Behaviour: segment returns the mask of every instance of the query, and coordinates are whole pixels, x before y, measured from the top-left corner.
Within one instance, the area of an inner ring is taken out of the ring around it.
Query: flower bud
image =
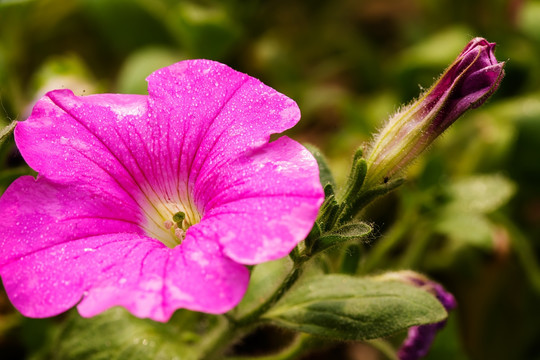
[[[367,153],[368,172],[364,184],[364,188],[369,188],[387,180],[404,168],[425,149],[460,116],[467,110],[482,105],[494,92],[498,87],[504,75],[504,62],[498,62],[494,55],[495,43],[490,43],[482,38],[475,38],[470,42],[456,59],[433,86],[416,101],[395,114],[378,134]]]

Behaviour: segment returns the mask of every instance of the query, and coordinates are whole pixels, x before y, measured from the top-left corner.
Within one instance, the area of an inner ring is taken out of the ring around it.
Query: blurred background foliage
[[[371,206],[364,216],[376,225],[376,234],[369,244],[353,245],[343,255],[342,271],[363,274],[406,268],[422,271],[442,283],[457,296],[459,306],[443,332],[439,334],[428,359],[540,359],[540,1],[512,0],[302,0],[206,0],[194,1],[152,0],[0,0],[0,124],[5,127],[12,119],[25,120],[34,102],[48,90],[66,87],[81,95],[99,92],[146,93],[145,77],[156,69],[184,59],[207,58],[220,61],[260,79],[297,101],[302,111],[302,122],[288,134],[300,141],[315,144],[326,154],[338,181],[345,178],[352,154],[401,105],[418,96],[450,63],[472,37],[482,36],[498,44],[497,59],[508,61],[502,86],[489,103],[466,114],[425,154],[407,171],[408,182],[402,188]],[[41,320],[26,319],[16,313],[3,292],[0,296],[0,358],[39,358],[42,345],[50,341],[63,317]],[[0,149],[0,192],[21,174],[32,173],[18,154],[11,137]],[[326,351],[335,359],[385,358],[358,344],[340,344]],[[305,358],[325,358],[315,353]]]

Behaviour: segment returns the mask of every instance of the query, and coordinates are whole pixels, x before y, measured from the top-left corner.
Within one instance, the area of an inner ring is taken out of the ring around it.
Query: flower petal
[[[268,143],[271,134],[281,132],[295,125],[300,120],[300,112],[295,102],[284,95],[265,85],[258,80],[236,71],[223,64],[206,60],[194,60],[181,62],[157,71],[148,77],[149,87],[149,110],[152,115],[166,123],[167,131],[163,131],[154,137],[160,139],[159,155],[157,160],[160,168],[168,179],[183,180],[192,188],[198,177],[213,171],[217,167],[237,158],[241,154]]]
[[[318,213],[318,209],[324,198],[323,191],[319,181],[318,170],[315,159],[306,149],[296,142],[286,137],[283,137],[241,157],[236,161],[211,173],[208,177],[200,179],[197,189],[196,197],[206,204],[205,215],[200,224],[210,228],[219,235],[219,242],[224,248],[224,253],[236,261],[246,264],[255,264],[285,256],[309,233]]]
[[[43,177],[37,180],[30,176],[24,176],[13,182],[0,199],[0,211],[2,218],[0,225],[0,267],[17,259],[44,249],[80,239],[101,235],[127,232],[128,233],[143,234],[142,230],[136,223],[138,213],[132,199],[121,192],[116,194],[103,192],[89,193],[85,187],[73,185],[57,184]],[[118,211],[119,207],[126,211]]]
[[[170,250],[157,240],[145,236],[142,230],[121,212],[109,196],[83,193],[80,187],[54,183],[45,178],[35,179],[27,175],[15,181],[0,199],[0,213],[5,214],[5,221],[0,223],[0,274],[12,303],[26,316],[37,317],[53,316],[67,310],[83,298],[78,308],[82,315],[91,316],[113,306],[122,305],[139,317],[146,317],[165,322],[180,307],[213,313],[227,312],[239,302],[248,285],[248,271],[242,266],[223,256],[215,240],[205,241],[209,235],[192,230],[183,245]],[[203,241],[195,236],[204,237]]]
[[[144,182],[145,172],[134,171],[138,163],[132,154],[144,152],[139,151],[144,144],[141,140],[135,141],[138,132],[145,125],[141,115],[146,113],[146,97],[137,95],[95,95],[77,98],[70,90],[56,90],[49,93],[36,104],[29,119],[18,124],[15,130],[15,140],[20,151],[27,163],[42,176],[54,181],[79,184],[83,187],[104,191],[111,189],[116,192],[124,192],[128,194],[136,194],[140,192],[140,184]]]
[[[0,271],[6,290],[14,305],[25,315],[38,317],[51,316],[66,310],[77,302],[95,274],[96,263],[86,269],[80,268],[77,272],[80,257],[84,258],[97,249],[115,241],[125,241],[117,235],[128,234],[136,237],[143,232],[131,216],[129,209],[134,207],[131,199],[124,194],[96,193],[88,193],[86,188],[75,185],[57,184],[45,178],[35,179],[29,175],[18,179],[9,187],[0,199],[0,212],[3,216],[3,220],[0,224]],[[119,207],[127,210],[119,213]],[[109,261],[115,261],[113,256]]]
[[[110,255],[109,250],[113,243],[127,252],[137,244],[138,235],[134,234],[118,233],[119,234],[104,235],[85,238],[51,246],[23,256],[14,261],[4,264],[0,270],[6,292],[14,306],[25,316],[42,318],[56,315],[65,311],[72,307],[85,295],[85,291],[95,285],[101,274],[102,269],[116,266],[119,261]],[[164,246],[156,241],[156,245]]]
[[[271,134],[278,133],[295,125],[300,118],[300,112],[295,102],[257,80],[219,63],[205,60],[182,61],[149,75],[149,96],[108,94],[78,97],[68,90],[58,90],[49,93],[37,103],[29,119],[17,125],[15,132],[17,145],[28,164],[42,175],[57,181],[74,182],[96,189],[115,189],[131,196],[143,207],[149,198],[166,200],[176,195],[185,196],[199,177],[236,158],[243,152],[249,151],[267,143]]]
[[[106,250],[108,255],[118,259],[113,266],[102,269],[102,274],[92,286],[87,295],[77,307],[82,316],[93,316],[113,306],[123,306],[135,315],[142,318],[147,317],[157,321],[167,321],[178,307],[210,313],[223,313],[230,310],[241,300],[249,281],[249,271],[244,267],[223,256],[218,246],[213,242],[204,241],[192,236],[180,246],[170,249],[149,238],[144,241],[138,241],[127,255],[124,244],[114,244]]]

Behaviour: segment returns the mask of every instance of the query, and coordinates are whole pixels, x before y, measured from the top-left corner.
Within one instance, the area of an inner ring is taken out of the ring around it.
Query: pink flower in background
[[[0,274],[10,300],[27,317],[44,317],[56,315],[76,305],[82,316],[93,316],[113,306],[123,306],[137,316],[165,322],[177,308],[216,313],[227,312],[240,301],[248,285],[249,273],[243,264],[255,264],[285,256],[311,229],[323,198],[316,161],[306,149],[286,136],[269,143],[269,136],[295,126],[301,115],[295,102],[255,79],[213,61],[197,60],[180,62],[149,75],[149,96],[106,94],[78,97],[68,90],[51,91],[37,103],[29,119],[18,124],[15,131],[16,143],[25,160],[39,175],[37,179],[27,176],[17,179],[0,198]]]

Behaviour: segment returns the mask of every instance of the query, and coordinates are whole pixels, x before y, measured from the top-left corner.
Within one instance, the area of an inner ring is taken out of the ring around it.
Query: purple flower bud
[[[490,43],[482,38],[474,38],[466,47],[435,84],[418,100],[401,110],[393,116],[375,138],[372,145],[367,153],[368,171],[364,185],[368,188],[378,184],[384,179],[390,177],[403,169],[426,148],[460,116],[467,110],[482,105],[497,89],[504,75],[504,62],[498,62],[494,55],[495,43]]]
[[[497,62],[494,53],[495,43],[490,43],[482,38],[474,38],[465,48],[459,56],[427,94],[425,106],[430,110],[439,109],[429,129],[437,136],[448,127],[462,114],[468,109],[479,107],[491,96],[498,87],[504,75],[504,62]]]
[[[437,323],[418,326],[414,326],[409,328],[407,337],[398,351],[397,355],[400,360],[417,360],[427,355],[433,341],[437,332],[445,326],[446,320]],[[401,281],[422,288],[431,293],[436,297],[447,311],[453,310],[457,305],[456,301],[452,294],[446,291],[443,286],[435,282],[420,274],[410,271],[400,271],[387,273],[380,276],[383,279]]]

